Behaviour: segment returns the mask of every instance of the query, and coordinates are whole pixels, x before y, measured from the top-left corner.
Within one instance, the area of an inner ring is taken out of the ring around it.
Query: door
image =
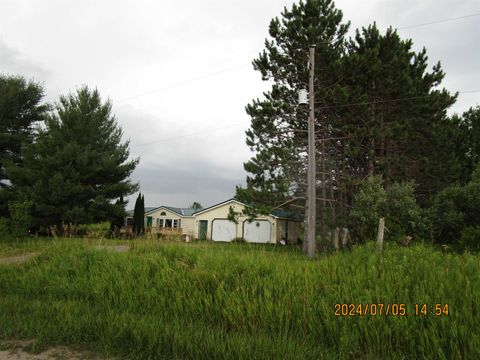
[[[266,243],[270,242],[271,236],[271,223],[267,220],[255,220],[251,222],[245,221],[243,225],[243,236],[246,241],[252,243]]]
[[[236,238],[236,224],[228,219],[214,219],[212,222],[212,233],[211,237],[213,241],[230,242]]]
[[[289,223],[286,219],[285,224],[285,243],[287,244],[289,239],[288,236],[288,231]]]
[[[147,225],[146,223],[147,228],[151,228],[152,227],[152,223],[153,219],[152,216],[147,216]]]
[[[199,229],[198,236],[199,240],[205,240],[206,238],[208,225],[208,221],[206,220],[200,220],[199,223]]]

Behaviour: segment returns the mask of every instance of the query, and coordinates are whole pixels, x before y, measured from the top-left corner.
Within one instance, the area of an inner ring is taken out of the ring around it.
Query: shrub
[[[463,186],[457,185],[452,186],[445,189],[436,195],[430,213],[431,219],[433,226],[433,237],[435,242],[440,243],[458,244],[463,248],[467,248],[471,249],[474,239],[474,234],[480,226],[480,166],[478,166],[474,172],[470,181]]]
[[[397,239],[406,235],[418,237],[427,237],[430,231],[430,226],[427,215],[416,203],[414,192],[414,188],[412,183],[393,183],[387,192],[384,187],[382,179],[378,176],[374,177],[370,177],[361,185],[359,190],[355,197],[350,214],[352,233],[355,239],[362,242],[376,237],[379,218],[384,217],[387,229],[386,234],[386,239]]]
[[[77,230],[78,234],[80,234],[88,238],[93,238],[97,239],[104,238],[108,237],[108,236],[110,232],[110,223],[108,222],[101,222],[103,223],[91,224],[84,224],[78,225]]]
[[[24,237],[29,234],[29,230],[33,222],[31,214],[32,202],[30,201],[20,201],[16,202],[9,203],[10,219],[10,230],[12,235],[16,237]]]
[[[0,220],[0,238],[5,238],[9,236],[11,234],[10,229],[10,222],[8,218],[5,218],[1,217]]]
[[[465,228],[464,228],[461,234],[459,242],[460,247],[463,249],[475,251],[479,251],[480,249],[480,226],[469,226]]]
[[[354,199],[353,205],[350,212],[350,219],[353,236],[357,239],[361,241],[374,238],[378,223],[379,217],[385,217],[387,212],[387,193],[383,187],[381,178],[376,176],[377,177],[370,177],[361,185],[359,190]]]
[[[409,235],[424,238],[430,238],[430,231],[431,227],[427,212],[419,207],[416,201],[414,191],[414,187],[412,182],[408,182],[406,183],[393,183],[387,194],[387,220],[389,224],[388,227],[391,233],[400,236]]]

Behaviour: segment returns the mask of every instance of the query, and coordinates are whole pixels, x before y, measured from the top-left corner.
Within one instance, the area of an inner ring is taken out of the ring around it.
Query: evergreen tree
[[[348,133],[347,140],[342,142],[343,152],[347,152],[347,158],[351,160],[347,168],[361,171],[355,175],[360,179],[370,176],[380,175],[388,187],[395,181],[415,180],[417,188],[417,195],[427,197],[450,182],[456,174],[449,170],[452,163],[449,152],[439,140],[444,129],[450,126],[445,112],[455,101],[455,96],[451,96],[446,90],[438,88],[444,76],[439,62],[434,66],[431,72],[426,71],[428,64],[425,49],[417,53],[412,51],[412,40],[401,40],[396,31],[390,28],[385,34],[381,34],[375,24],[356,32],[355,38],[349,41],[347,54],[344,58],[344,84],[348,86],[348,103],[357,104],[352,111],[342,111],[339,129],[341,133]]]
[[[254,68],[262,74],[262,78],[273,82],[271,91],[264,93],[265,100],[255,100],[245,108],[251,119],[251,128],[247,130],[247,144],[255,154],[251,160],[245,163],[244,167],[248,174],[246,188],[237,187],[236,198],[250,205],[245,212],[252,216],[256,213],[268,214],[274,208],[283,207],[303,215],[305,202],[306,174],[307,125],[308,109],[297,105],[297,94],[299,89],[306,88],[308,83],[308,54],[310,45],[315,45],[316,92],[319,100],[317,106],[327,107],[342,97],[343,89],[338,83],[341,56],[344,51],[344,37],[348,29],[349,23],[342,23],[342,12],[336,8],[331,0],[307,0],[282,11],[282,19],[275,18],[270,22],[269,32],[272,39],[265,42],[265,50],[253,62]],[[327,119],[333,114],[325,109],[316,119],[317,140],[328,137]],[[317,157],[319,161],[328,156],[317,151]]]
[[[135,235],[139,235],[142,233],[142,229],[144,222],[144,211],[142,211],[142,196],[140,192],[135,203],[133,219],[133,232]]]
[[[126,203],[124,199],[122,194],[119,199],[115,202],[115,206],[114,211],[111,222],[110,227],[111,232],[114,233],[124,226],[124,220],[126,215],[125,208]]]
[[[91,223],[114,219],[119,207],[112,202],[121,196],[133,193],[139,187],[128,179],[139,160],[129,160],[128,142],[122,143],[122,131],[111,112],[111,105],[110,101],[102,102],[98,90],[90,90],[86,87],[82,87],[74,93],[61,97],[55,111],[46,118],[46,128],[39,131],[37,142],[22,149],[23,163],[21,168],[8,168],[14,188],[17,192],[19,198],[33,201],[32,213],[35,227],[54,225],[65,223]]]
[[[140,218],[139,222],[140,228],[140,233],[143,234],[145,233],[145,203],[144,196],[143,194],[141,198],[140,209]]]
[[[449,137],[449,143],[452,143],[456,145],[453,151],[457,156],[457,163],[461,166],[459,182],[463,184],[470,180],[475,168],[480,164],[480,105],[463,113],[462,117],[457,116],[453,116],[452,121],[456,126],[456,131],[449,131],[451,132],[445,135]]]
[[[191,209],[193,209],[198,210],[203,208],[203,207],[200,203],[195,201],[196,202],[194,202],[188,207]]]
[[[44,96],[44,90],[41,84],[26,80],[20,76],[12,76],[0,74],[0,217],[8,215],[8,202],[12,199],[13,195],[10,190],[10,180],[5,170],[7,165],[14,167],[21,165],[21,149],[22,145],[32,143],[36,134],[34,126],[43,121],[49,106],[40,102]]]
[[[305,214],[305,196],[307,165],[307,109],[296,105],[297,91],[308,83],[307,72],[308,46],[315,44],[315,82],[316,104],[315,110],[316,160],[325,164],[325,172],[317,163],[317,195],[324,187],[328,204],[326,218],[331,227],[348,225],[349,208],[362,180],[369,176],[380,175],[387,189],[396,181],[414,181],[417,197],[425,205],[431,195],[459,176],[456,155],[452,155],[453,141],[447,137],[453,133],[458,134],[455,123],[446,116],[446,111],[457,98],[439,87],[444,76],[439,63],[428,71],[426,50],[414,53],[411,40],[402,40],[392,28],[382,35],[375,25],[364,28],[350,41],[343,39],[349,24],[342,24],[342,12],[336,9],[331,1],[313,0],[293,5],[291,10],[284,9],[281,20],[273,19],[270,25],[271,40],[265,42],[265,49],[253,63],[256,70],[261,72],[263,79],[273,81],[272,90],[264,94],[265,100],[254,100],[246,109],[251,119],[251,127],[247,131],[247,144],[255,154],[244,166],[248,174],[246,188],[237,187],[236,198],[250,205],[246,214],[269,213],[273,208],[288,206],[299,214]],[[320,174],[325,175],[325,181],[320,181]]]

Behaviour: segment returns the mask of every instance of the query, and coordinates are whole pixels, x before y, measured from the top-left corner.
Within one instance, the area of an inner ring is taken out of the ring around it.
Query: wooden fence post
[[[344,250],[347,246],[349,234],[348,228],[343,228],[342,231],[342,247]]]
[[[385,225],[385,220],[382,216],[379,221],[378,231],[377,242],[377,250],[381,252],[383,251],[383,244]]]
[[[334,250],[337,251],[338,251],[339,247],[339,236],[340,230],[337,226],[334,230],[333,237],[333,242]]]

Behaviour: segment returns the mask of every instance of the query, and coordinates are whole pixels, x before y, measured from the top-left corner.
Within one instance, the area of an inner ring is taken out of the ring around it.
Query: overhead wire
[[[117,104],[165,90],[208,78],[224,73],[232,71],[245,66],[250,65],[250,63],[244,63],[201,76],[189,79],[142,93],[118,100]],[[221,130],[246,124],[244,121],[226,126],[178,136],[161,139],[155,141],[138,144],[136,147],[146,146],[162,142],[178,139]],[[409,100],[424,98],[428,97],[429,95],[418,96],[394,99],[373,101],[369,102],[361,102],[345,104],[341,104],[322,107],[318,109],[326,109],[351,106],[358,106],[379,103],[395,102]],[[395,28],[398,30],[408,29],[413,28],[460,20],[473,17],[480,16],[480,13],[475,13],[458,17],[450,18],[406,26]],[[458,94],[479,93],[480,90],[468,90],[466,91],[459,91]]]
[[[151,145],[159,143],[202,134],[208,133],[242,125],[247,125],[247,122],[238,122],[223,127],[215,128],[178,136],[161,139],[136,145],[134,146],[139,147]],[[431,95],[425,95],[421,96],[417,96],[384,100],[361,102],[342,104],[332,105],[330,106],[318,107],[319,110],[336,108],[352,106],[357,106],[374,104],[383,103],[395,102],[425,98],[429,97]],[[461,91],[457,94],[480,93],[480,89],[478,90],[473,90]]]
[[[476,14],[471,14],[458,17],[450,18],[424,23],[406,26],[396,28],[399,30],[414,28],[419,27],[436,24],[454,21],[473,17],[480,16],[480,13],[474,13]]]
[[[428,95],[416,96],[400,98],[383,100],[380,100],[361,102],[342,104],[332,105],[326,106],[322,106],[318,108],[320,110],[325,109],[329,109],[342,107],[353,106],[357,106],[375,104],[382,103],[397,102],[402,101],[419,99],[423,98],[427,98],[431,96],[431,94]],[[456,92],[459,94],[476,93],[480,93],[480,88],[479,90],[474,90],[460,91]]]
[[[193,133],[181,135],[173,137],[166,138],[154,141],[143,143],[134,146],[139,147],[146,146],[162,142],[178,139],[197,135],[225,129],[241,125],[245,125],[248,123],[244,122],[238,122],[240,123],[235,123],[222,127],[205,130]]]
[[[223,73],[232,71],[237,69],[243,67],[250,65],[251,63],[247,63],[239,64],[229,68],[222,69],[218,71],[189,79],[162,87],[150,90],[146,92],[138,94],[118,100],[116,103],[121,103],[130,100],[149,95],[153,93],[184,85],[196,81],[201,80],[218,75]],[[437,24],[440,23],[455,21],[473,17],[480,16],[480,13],[475,13],[466,15],[463,16],[450,18],[424,23],[417,24],[395,28],[398,30],[406,29]]]
[[[196,81],[201,80],[215,76],[223,73],[232,71],[245,66],[249,65],[249,63],[240,64],[229,68],[224,69],[211,73],[201,76],[185,80],[184,81],[172,84],[162,87],[158,88],[142,93],[129,97],[118,100],[116,103],[120,103],[135,99],[141,97],[145,96],[161,91],[169,89],[187,84]]]

